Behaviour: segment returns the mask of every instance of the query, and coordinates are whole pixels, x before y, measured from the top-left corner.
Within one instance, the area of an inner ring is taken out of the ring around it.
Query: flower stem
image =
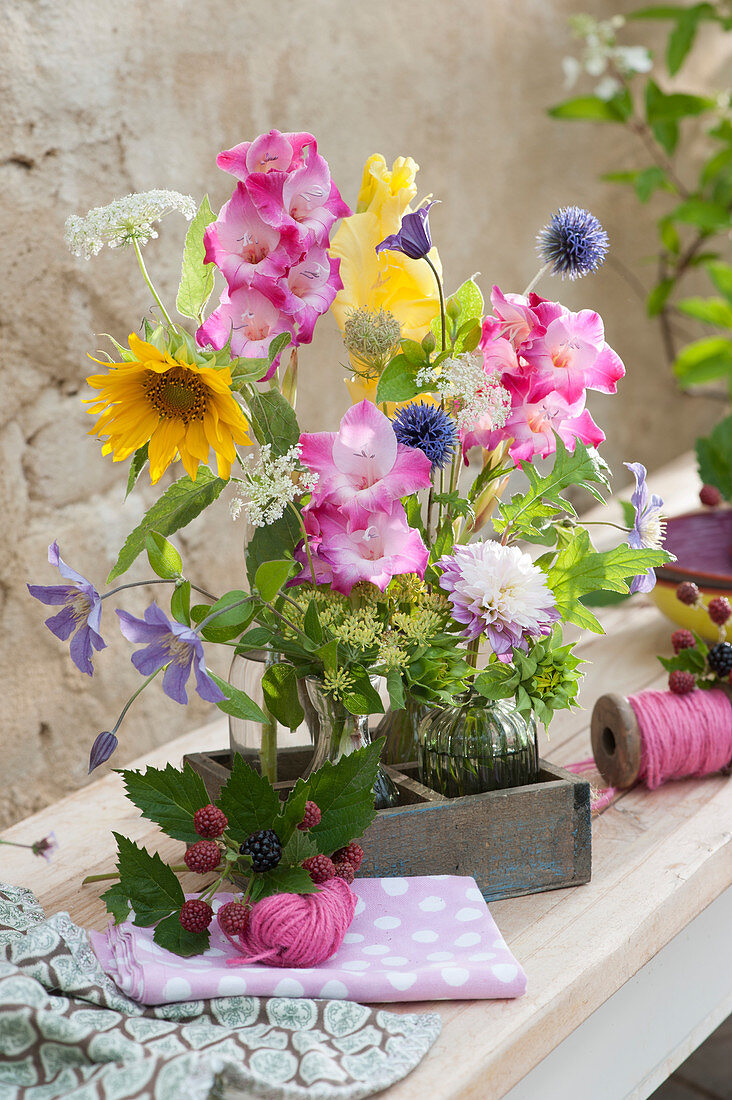
[[[82,881],[81,885],[86,885],[95,882],[119,879],[120,875],[118,871],[105,873],[86,876]],[[175,872],[185,872],[191,870],[184,864],[179,865],[170,865],[170,869]]]
[[[132,242],[138,261],[142,275],[154,299],[158,305],[164,317],[168,324],[173,330],[178,331],[165,308],[149,275],[142,255],[142,252],[137,239],[133,238]]]
[[[477,669],[477,660],[480,646],[481,636],[470,640],[467,647],[467,658],[466,658],[468,665],[474,669]]]
[[[179,578],[155,578],[157,579],[134,582],[130,582],[116,587],[101,596],[101,601],[123,590],[133,588],[144,586],[162,584],[177,584]],[[191,589],[210,599],[216,603],[217,597],[189,581],[191,585]]]
[[[309,544],[308,534],[306,529],[300,512],[290,500],[288,506],[295,514],[303,534],[305,548],[310,569],[313,584],[317,586],[317,580]]]
[[[446,315],[445,302],[443,288],[441,279],[435,266],[427,254],[423,258],[433,271],[437,284],[440,302],[441,320],[441,350],[446,351]]]
[[[536,286],[544,275],[550,271],[552,266],[551,262],[548,262],[542,266],[528,285],[523,292],[523,297],[527,297]]]
[[[156,676],[165,668],[167,668],[167,664],[155,670],[131,696],[123,708],[113,728],[110,732],[116,734],[128,710],[134,701]]]

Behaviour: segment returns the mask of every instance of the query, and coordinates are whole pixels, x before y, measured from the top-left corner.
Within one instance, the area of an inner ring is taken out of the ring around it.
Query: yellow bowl
[[[716,509],[688,513],[668,520],[665,546],[678,560],[656,570],[657,582],[650,596],[661,612],[678,625],[694,631],[707,641],[716,642],[719,637],[718,629],[704,610],[686,605],[676,598],[676,590],[683,581],[690,581],[698,586],[707,605],[715,596],[724,596],[732,602],[732,509]],[[727,628],[727,639],[732,641],[732,618]]]

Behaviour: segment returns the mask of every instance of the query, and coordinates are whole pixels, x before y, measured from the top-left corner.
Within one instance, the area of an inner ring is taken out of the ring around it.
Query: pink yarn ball
[[[321,885],[317,892],[309,894],[281,894],[268,897],[253,906],[247,927],[236,945],[241,957],[228,959],[226,964],[232,966],[262,963],[271,966],[305,968],[318,966],[332,956],[339,948],[354,916],[357,899],[343,879],[335,878]]]

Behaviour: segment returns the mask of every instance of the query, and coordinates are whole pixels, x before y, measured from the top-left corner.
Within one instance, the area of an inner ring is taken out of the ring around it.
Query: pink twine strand
[[[732,760],[732,705],[724,691],[715,690],[697,690],[687,695],[677,695],[662,691],[648,691],[629,698],[641,732],[641,756],[638,780],[653,790],[668,780],[709,775],[728,766]]]

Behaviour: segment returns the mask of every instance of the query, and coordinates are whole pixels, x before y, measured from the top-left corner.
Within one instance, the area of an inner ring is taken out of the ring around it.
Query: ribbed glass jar
[[[385,744],[382,756],[383,763],[395,765],[417,760],[419,752],[419,738],[418,733],[420,724],[429,711],[430,707],[406,694],[405,707],[400,710],[388,709],[379,722],[373,734],[373,738],[385,736]]]
[[[455,705],[431,709],[419,726],[419,775],[423,784],[448,797],[456,797],[529,784],[538,781],[537,727],[533,714],[527,723],[510,700],[490,701],[481,696],[472,694]]]

